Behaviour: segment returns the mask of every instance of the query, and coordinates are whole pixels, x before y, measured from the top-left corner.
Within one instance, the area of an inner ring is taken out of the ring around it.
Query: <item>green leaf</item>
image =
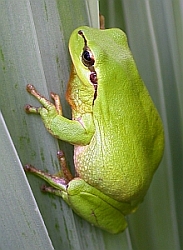
[[[0,233],[1,238],[0,245],[0,249],[49,249],[53,249],[53,248],[43,221],[36,203],[33,195],[30,189],[28,182],[26,178],[20,161],[15,148],[12,141],[1,113],[0,114],[0,155],[1,163],[0,186],[0,222],[1,220]]]

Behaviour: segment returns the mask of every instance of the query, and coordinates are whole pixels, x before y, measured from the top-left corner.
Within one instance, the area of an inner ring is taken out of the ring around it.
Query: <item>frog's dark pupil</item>
[[[83,54],[84,59],[88,61],[91,61],[90,53],[88,51],[84,51]]]

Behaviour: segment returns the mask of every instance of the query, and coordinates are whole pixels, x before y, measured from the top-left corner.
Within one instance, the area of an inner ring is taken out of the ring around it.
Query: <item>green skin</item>
[[[76,213],[94,225],[114,234],[122,231],[128,226],[124,216],[134,212],[142,201],[150,185],[153,175],[161,160],[164,146],[164,136],[162,123],[158,113],[140,77],[127,43],[126,35],[119,29],[112,29],[100,30],[87,27],[80,27],[71,34],[69,47],[73,65],[66,95],[67,100],[72,107],[72,120],[63,117],[60,102],[58,95],[51,93],[55,105],[39,94],[31,84],[27,86],[28,92],[37,98],[43,107],[35,108],[29,105],[25,106],[27,112],[40,114],[45,125],[49,132],[58,138],[74,145],[74,160],[76,175],[75,179],[70,173],[65,163],[64,155],[60,153],[59,158],[64,174],[62,178],[44,173],[29,165],[25,166],[25,170],[34,173],[48,182],[53,187],[45,187],[44,191],[50,192],[62,197]]]

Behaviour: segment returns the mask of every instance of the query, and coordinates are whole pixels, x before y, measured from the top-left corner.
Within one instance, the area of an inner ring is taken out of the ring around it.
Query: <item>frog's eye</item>
[[[87,67],[89,67],[93,66],[95,62],[94,57],[90,50],[88,48],[84,50],[82,54],[82,60],[83,64]]]

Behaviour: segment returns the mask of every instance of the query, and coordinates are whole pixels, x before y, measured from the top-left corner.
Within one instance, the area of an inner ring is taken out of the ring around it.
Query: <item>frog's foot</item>
[[[60,185],[62,190],[65,190],[66,186],[69,182],[69,181],[73,179],[73,177],[68,167],[67,166],[65,156],[63,152],[64,151],[59,150],[57,153],[57,157],[58,157],[62,173],[63,173],[63,177],[60,177],[56,175],[52,175],[50,174],[37,169],[31,165],[28,164],[24,166],[24,168],[25,172],[29,172],[33,174],[38,176],[43,179],[52,186],[58,188]],[[43,191],[46,191],[46,189],[45,187]]]
[[[57,157],[59,161],[61,169],[65,178],[69,181],[73,179],[73,177],[66,163],[66,161],[65,156],[63,151],[59,150],[57,153]]]
[[[45,193],[49,193],[54,195],[62,197],[63,193],[63,190],[57,189],[53,187],[44,185],[42,185],[41,190],[41,191]]]
[[[50,94],[52,98],[54,101],[56,109],[58,113],[58,115],[62,115],[62,107],[60,102],[60,98],[59,95],[55,94],[56,93],[51,92],[51,94]]]
[[[50,174],[37,169],[31,165],[28,164],[24,166],[24,168],[25,172],[29,172],[33,174],[38,176],[43,179],[47,182],[51,184],[49,185],[55,186],[59,186],[57,187],[61,186],[63,190],[64,188],[65,190],[66,185],[68,184],[68,180],[64,179],[66,178],[61,178],[57,176],[53,175]]]
[[[45,109],[44,108],[48,111],[56,110],[56,114],[58,115],[62,115],[62,108],[60,103],[60,99],[58,95],[52,92],[51,91],[51,96],[54,101],[55,104],[52,103],[38,92],[33,85],[29,84],[26,87],[27,91],[37,99],[43,106],[44,107],[34,107],[30,105],[29,104],[25,105],[25,111],[28,113],[35,113],[40,114],[41,110]]]

